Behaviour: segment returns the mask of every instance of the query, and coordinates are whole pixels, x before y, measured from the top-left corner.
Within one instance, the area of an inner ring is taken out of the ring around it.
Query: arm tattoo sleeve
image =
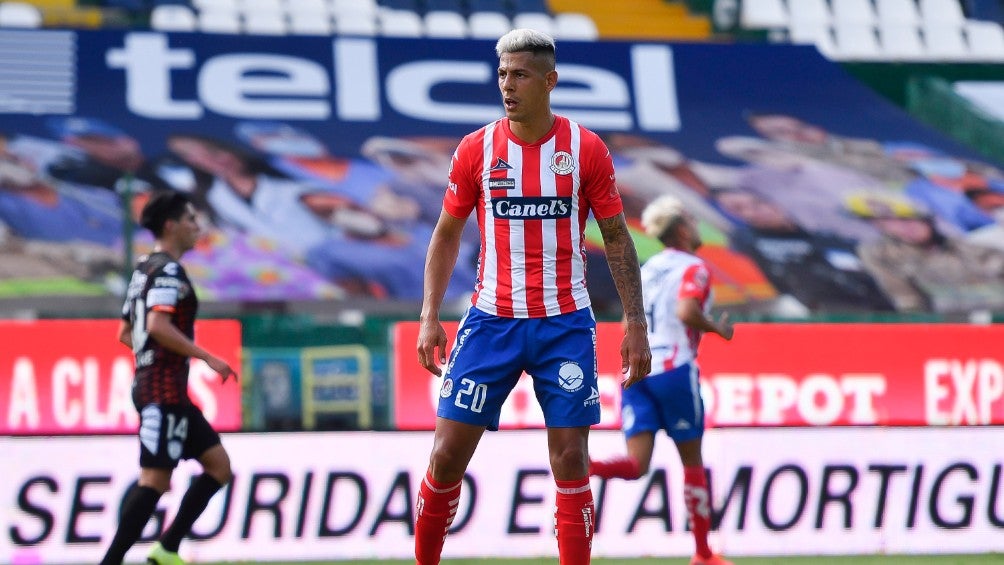
[[[607,263],[622,303],[626,321],[645,322],[640,277],[640,269],[637,253],[623,214],[619,214],[613,217],[604,219],[596,219],[603,237]]]

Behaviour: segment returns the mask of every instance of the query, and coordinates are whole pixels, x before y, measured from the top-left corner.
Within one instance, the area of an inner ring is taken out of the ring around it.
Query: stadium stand
[[[183,5],[165,4],[152,7],[150,19],[150,28],[160,31],[196,31],[198,28],[198,20],[192,9]]]
[[[38,8],[30,4],[19,2],[4,2],[0,4],[0,26],[6,27],[27,28],[37,28],[42,26],[42,14]]]
[[[425,33],[427,37],[448,38],[463,38],[469,36],[469,31],[466,18],[459,11],[439,10],[427,12],[424,17],[424,23]]]
[[[472,38],[489,39],[496,39],[513,27],[509,17],[505,13],[494,11],[477,11],[470,14],[468,21]]]

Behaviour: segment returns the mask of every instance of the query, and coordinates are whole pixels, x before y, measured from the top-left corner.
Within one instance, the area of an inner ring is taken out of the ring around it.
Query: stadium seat
[[[382,9],[381,11],[387,10],[406,11],[415,12],[416,14],[420,12],[418,0],[379,0],[379,4]]]
[[[498,12],[474,12],[469,15],[468,20],[471,38],[488,39],[497,39],[512,29],[512,23],[506,15]]]
[[[835,57],[840,60],[877,60],[883,58],[883,56],[874,27],[868,24],[843,22],[835,24],[833,29],[836,49]]]
[[[192,4],[198,12],[209,11],[232,12],[236,13],[240,11],[240,6],[237,0],[192,0]]]
[[[288,15],[292,16],[295,14],[310,14],[316,16],[321,16],[328,17],[331,13],[332,9],[328,2],[324,0],[288,0],[285,4],[285,10]]]
[[[825,56],[829,58],[834,57],[837,50],[832,35],[830,26],[820,22],[793,20],[789,28],[789,38],[792,43],[815,45],[818,50]]]
[[[554,30],[556,38],[567,40],[579,40],[590,41],[598,39],[599,35],[597,27],[592,18],[585,14],[567,12],[565,13],[560,13],[554,16]]]
[[[886,24],[891,25],[907,25],[918,26],[920,23],[920,17],[915,0],[875,0],[876,12],[878,20],[880,25]]]
[[[38,28],[42,26],[43,20],[41,11],[35,6],[31,4],[20,2],[5,1],[0,4],[0,27],[33,28]]]
[[[264,13],[284,13],[285,9],[280,0],[238,0],[238,4],[240,11],[244,14],[250,14],[259,12]]]
[[[331,17],[327,13],[321,14],[310,12],[295,12],[289,14],[289,33],[296,35],[328,35],[332,34],[334,30]]]
[[[892,24],[884,22],[880,22],[878,29],[882,51],[888,60],[919,60],[923,58],[925,50],[919,34],[919,29],[913,25]]]
[[[347,35],[373,36],[378,34],[379,30],[375,15],[347,12],[334,15],[333,29],[336,34]]]
[[[198,26],[200,31],[211,33],[239,34],[243,31],[239,14],[235,11],[215,10],[209,10],[201,10],[198,16],[199,22]]]
[[[375,18],[379,10],[379,7],[376,0],[330,0],[331,13],[336,17],[348,14],[356,14],[363,15]]]
[[[250,11],[243,14],[243,27],[245,32],[249,34],[260,35],[284,35],[288,33],[288,28],[285,16],[283,12],[261,11]]]
[[[832,23],[832,16],[829,8],[825,0],[788,0],[788,9],[789,19],[792,26],[796,22],[807,24],[820,24],[828,26]]]
[[[378,21],[380,34],[384,36],[395,37],[421,37],[423,34],[423,25],[422,20],[418,13],[414,11],[390,9],[382,9],[378,14]]]
[[[931,23],[926,23],[921,29],[924,39],[926,59],[941,61],[949,60],[954,61],[963,61],[968,59],[970,55],[969,48],[964,37],[962,28],[955,25],[943,25]]]
[[[921,18],[925,25],[937,25],[942,26],[955,25],[960,26],[964,24],[965,18],[961,7],[958,0],[919,0],[919,5]]]
[[[533,29],[544,32],[553,36],[555,33],[555,27],[554,20],[550,15],[540,12],[523,12],[515,14],[512,21],[514,28],[526,28]]]
[[[469,32],[466,18],[458,12],[452,11],[430,11],[425,14],[424,19],[424,23],[425,35],[429,37],[446,38],[463,38],[468,36]]]
[[[788,27],[789,21],[789,14],[782,0],[744,0],[740,6],[740,26],[745,29],[782,29]]]
[[[165,4],[153,6],[150,15],[150,25],[151,29],[159,31],[194,31],[198,29],[198,21],[196,15],[189,7],[183,5]]]
[[[968,20],[964,28],[967,35],[971,58],[975,60],[1004,62],[1004,30],[999,23],[974,20]]]
[[[831,7],[834,24],[845,23],[850,24],[875,25],[877,18],[875,11],[870,0],[831,0]]]

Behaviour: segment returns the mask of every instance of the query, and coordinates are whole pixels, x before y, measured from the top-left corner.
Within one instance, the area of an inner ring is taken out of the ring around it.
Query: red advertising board
[[[50,434],[133,433],[138,427],[138,417],[131,401],[131,388],[133,380],[133,356],[127,348],[117,341],[118,320],[47,320],[43,321],[0,321],[0,435]],[[190,368],[189,394],[217,430],[238,431],[241,425],[241,387],[233,382],[221,383],[219,376],[202,361],[193,361]],[[235,367],[240,367],[241,349],[241,328],[236,320],[206,320],[196,322],[196,342]]]
[[[709,335],[702,342],[699,359],[702,372],[702,388],[709,426],[942,425],[1004,424],[1004,326],[925,324],[738,324],[731,343]],[[422,369],[415,357],[418,323],[401,323],[394,330],[395,412],[397,426],[402,429],[433,429],[439,380]],[[600,428],[619,428],[620,339],[622,334],[619,323],[598,324],[598,358],[603,419]],[[503,410],[502,428],[539,427],[543,424],[526,375]],[[446,324],[448,334],[455,334],[456,324]]]

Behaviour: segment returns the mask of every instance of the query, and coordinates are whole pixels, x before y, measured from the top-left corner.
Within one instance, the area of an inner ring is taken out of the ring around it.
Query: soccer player
[[[554,40],[535,30],[515,29],[497,41],[498,79],[505,116],[464,137],[453,156],[443,208],[427,252],[423,304],[417,350],[420,365],[443,379],[430,463],[418,496],[414,554],[418,565],[438,565],[446,535],[459,503],[462,478],[485,429],[498,429],[501,406],[524,371],[531,375],[545,417],[551,469],[557,486],[555,524],[560,564],[589,564],[594,523],[594,505],[589,483],[587,442],[589,427],[600,419],[595,358],[595,324],[585,282],[584,226],[591,210],[603,235],[607,259],[625,311],[625,335],[620,349],[627,386],[649,373],[651,356],[647,341],[637,255],[626,226],[609,151],[596,134],[550,110],[550,94],[557,81]],[[455,264],[466,219],[475,209],[481,236],[478,280],[471,305],[461,322],[445,373],[447,337],[439,319],[444,294]]]
[[[227,363],[198,346],[193,340],[198,303],[194,289],[179,261],[183,254],[194,247],[200,232],[194,207],[183,193],[167,191],[156,193],[142,209],[141,224],[152,232],[156,240],[153,253],[140,259],[129,284],[118,339],[135,353],[136,374],[133,389],[133,401],[140,414],[140,477],[126,497],[116,534],[100,565],[121,565],[125,554],[140,536],[160,497],[170,486],[171,476],[181,458],[196,458],[205,471],[195,479],[183,497],[176,518],[150,550],[148,561],[158,565],[179,565],[183,563],[177,553],[181,541],[216,492],[231,480],[232,474],[229,457],[218,435],[188,396],[187,387],[189,358],[201,359],[225,381],[232,376],[236,382],[237,375]]]
[[[605,478],[638,479],[648,472],[652,457],[656,432],[662,429],[673,439],[679,452],[684,471],[684,497],[696,545],[696,553],[690,565],[732,565],[729,561],[713,553],[708,544],[710,525],[710,499],[701,452],[701,445],[704,428],[704,409],[700,394],[696,356],[702,333],[713,332],[730,341],[734,329],[724,313],[717,322],[708,316],[712,301],[710,273],[703,260],[693,254],[701,244],[695,220],[678,199],[667,195],[654,200],[642,212],[641,220],[646,233],[660,241],[666,248],[646,262],[641,271],[645,311],[648,321],[648,336],[652,349],[653,373],[633,386],[624,390],[622,396],[622,422],[627,445],[627,456],[600,462],[590,461],[589,473]]]

